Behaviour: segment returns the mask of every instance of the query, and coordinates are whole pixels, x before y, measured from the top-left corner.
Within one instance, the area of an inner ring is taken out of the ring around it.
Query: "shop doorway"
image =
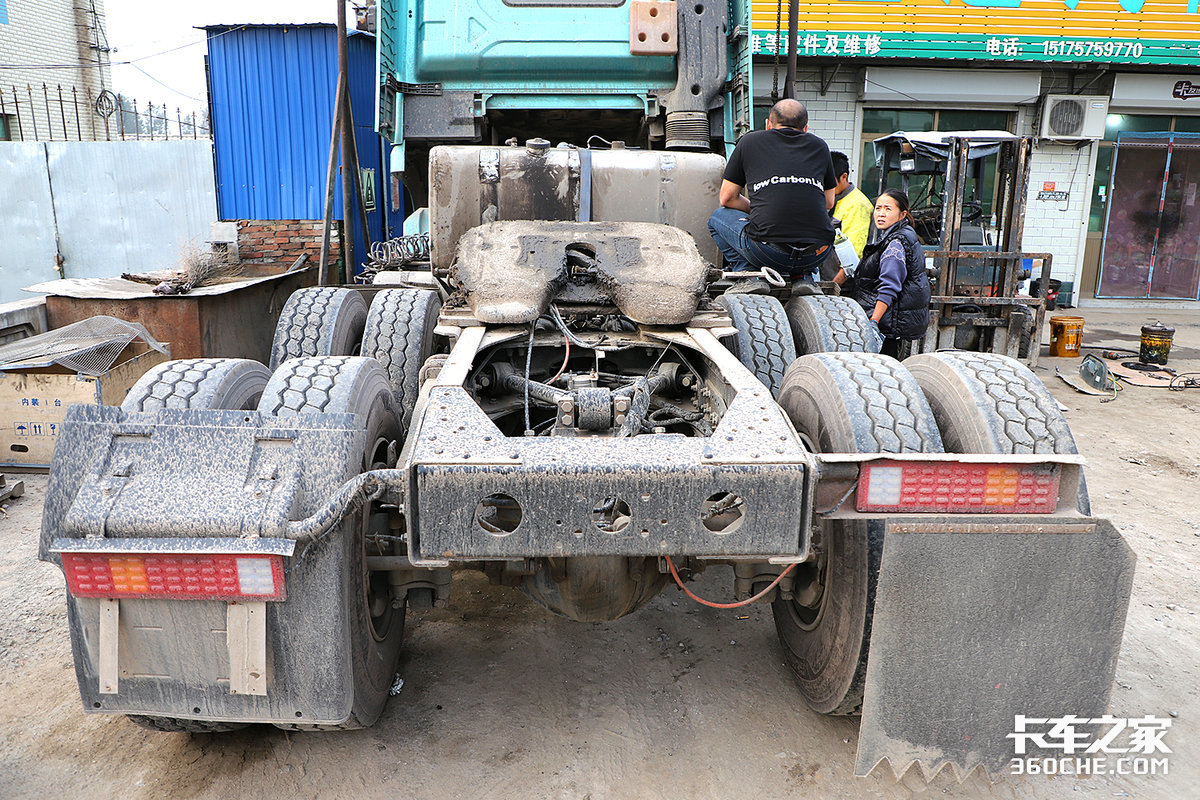
[[[1114,146],[1109,184],[1110,188],[1096,297],[1106,298],[1200,299],[1200,253],[1195,245],[1200,239],[1200,204],[1196,201],[1200,182],[1200,133],[1120,133]]]

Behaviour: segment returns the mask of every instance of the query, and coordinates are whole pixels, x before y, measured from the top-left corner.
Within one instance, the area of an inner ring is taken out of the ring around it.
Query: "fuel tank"
[[[432,266],[448,268],[460,238],[470,229],[483,224],[507,220],[543,220],[613,222],[655,222],[673,226],[690,233],[703,259],[715,264],[719,254],[707,230],[707,219],[716,207],[725,160],[718,154],[653,151],[631,149],[589,150],[566,146],[552,147],[544,140],[531,140],[527,144],[514,146],[438,146],[430,152],[430,222]]]

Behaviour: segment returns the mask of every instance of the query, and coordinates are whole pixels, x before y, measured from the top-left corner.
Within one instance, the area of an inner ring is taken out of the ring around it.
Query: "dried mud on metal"
[[[1111,404],[1075,391],[1055,377],[1055,369],[1078,370],[1078,359],[1043,358],[1036,372],[1060,401],[1088,467],[1087,476],[1094,513],[1112,519],[1138,554],[1133,594],[1110,712],[1116,717],[1170,717],[1168,775],[1009,777],[993,785],[975,773],[960,785],[947,770],[927,782],[913,771],[898,778],[882,767],[866,779],[853,777],[857,721],[819,716],[805,708],[785,667],[767,606],[723,611],[701,607],[671,588],[632,616],[610,623],[579,624],[552,616],[515,590],[489,584],[481,574],[458,573],[450,608],[411,612],[399,670],[404,685],[371,729],[338,733],[291,733],[262,725],[224,736],[151,733],[118,716],[88,715],[80,706],[67,631],[61,572],[35,560],[45,476],[7,474],[25,485],[24,496],[4,501],[0,524],[0,797],[265,797],[548,798],[576,799],[782,797],[827,798],[1182,798],[1200,784],[1197,687],[1200,544],[1200,392],[1129,387]],[[1084,347],[1134,347],[1148,312],[1085,311]],[[1191,315],[1175,312],[1161,319],[1177,329],[1169,364],[1180,371],[1200,371],[1200,326]],[[713,569],[692,586],[701,595],[723,600],[729,577]]]

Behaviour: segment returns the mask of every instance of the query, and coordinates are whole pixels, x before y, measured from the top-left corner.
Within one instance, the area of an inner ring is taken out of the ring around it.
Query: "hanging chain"
[[[783,0],[778,0],[777,7],[776,32],[773,72],[773,80],[771,93],[772,105],[779,100],[778,81],[780,62],[781,17]]]

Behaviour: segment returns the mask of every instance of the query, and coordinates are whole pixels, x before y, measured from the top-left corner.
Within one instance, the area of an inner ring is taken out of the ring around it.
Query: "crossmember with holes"
[[[471,363],[484,328],[465,329],[429,393],[420,428],[406,453],[414,474],[414,562],[434,567],[450,560],[602,555],[653,556],[666,554],[708,556],[757,556],[792,562],[806,558],[816,463],[768,392],[709,330],[696,328],[660,334],[691,345],[716,364],[737,393],[711,436],[658,435],[627,438],[505,437],[461,386],[457,366]]]

